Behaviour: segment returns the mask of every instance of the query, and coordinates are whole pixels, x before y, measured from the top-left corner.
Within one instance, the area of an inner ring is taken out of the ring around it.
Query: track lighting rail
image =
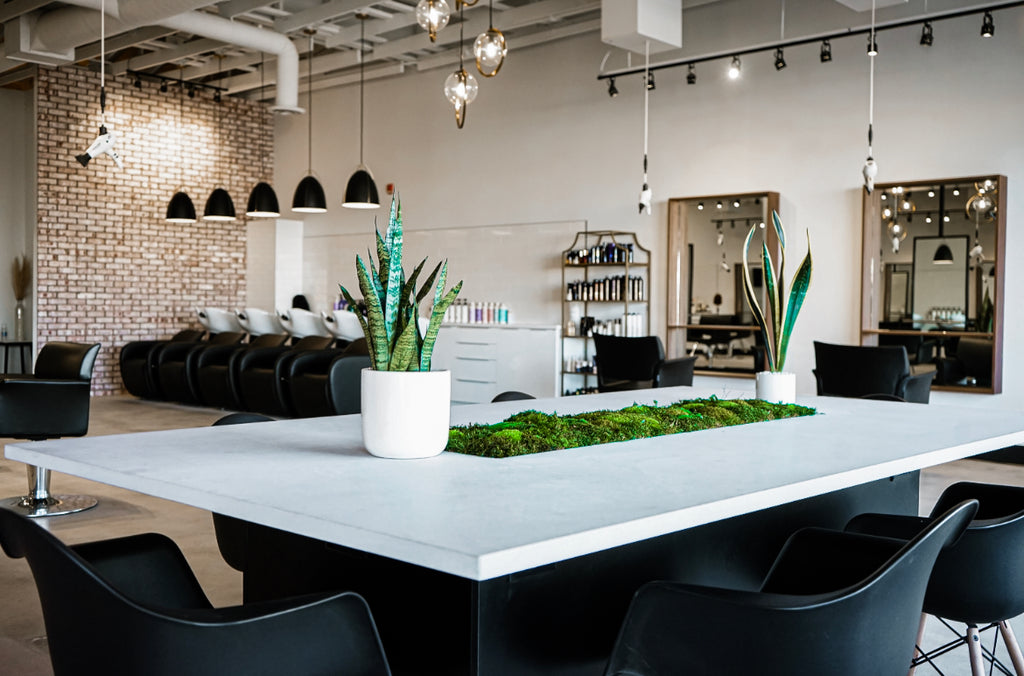
[[[217,86],[205,83],[183,80],[178,77],[168,76],[140,71],[126,70],[126,73],[130,78],[143,79],[156,82],[166,83],[169,85],[181,85],[187,88],[204,89],[219,93],[228,91],[226,87]]]
[[[869,34],[871,30],[870,24],[861,27],[839,30],[734,49],[687,57],[651,64],[649,70],[653,71],[684,66],[727,58],[775,50],[846,37]],[[935,22],[1012,8],[1024,5],[1024,0],[996,2],[971,7],[930,13],[908,18],[875,24],[875,33],[931,22]],[[645,73],[645,68],[641,66],[622,68],[597,74],[598,80]]]

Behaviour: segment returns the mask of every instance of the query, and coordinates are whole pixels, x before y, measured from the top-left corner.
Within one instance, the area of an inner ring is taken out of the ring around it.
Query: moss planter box
[[[758,400],[722,400],[712,398],[679,401],[665,406],[634,405],[618,410],[604,410],[563,416],[530,410],[516,414],[497,424],[454,427],[449,431],[448,451],[491,458],[500,458],[674,434],[736,425],[812,415],[816,409],[794,404],[776,404]]]

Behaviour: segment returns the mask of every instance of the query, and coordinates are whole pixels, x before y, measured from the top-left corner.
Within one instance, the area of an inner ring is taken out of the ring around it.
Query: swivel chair
[[[66,342],[49,342],[42,348],[36,360],[34,376],[6,376],[0,379],[0,436],[31,440],[51,439],[69,436],[83,436],[88,432],[91,377],[100,346]],[[94,497],[79,495],[50,495],[50,469],[28,465],[27,469],[29,490],[28,495],[0,500],[0,505],[16,510],[30,517],[55,516],[82,511],[95,506],[98,502]]]
[[[931,569],[942,548],[957,539],[977,511],[977,501],[968,501],[950,509],[909,542],[818,528],[802,529],[789,538],[758,591],[741,591],[670,582],[652,582],[642,587],[633,598],[604,675],[609,676],[703,676],[750,673],[765,676],[804,674],[836,676],[904,676],[914,651],[914,637]]]
[[[326,593],[219,609],[212,607],[180,550],[169,538],[154,532],[68,547],[46,530],[9,510],[0,509],[0,545],[10,558],[27,558],[39,593],[54,674],[106,673],[134,676],[325,673],[347,676],[390,676],[390,670],[371,612],[362,597],[352,592]]]
[[[188,329],[177,332],[170,340],[149,340],[133,341],[124,345],[119,356],[119,365],[121,377],[126,390],[136,397],[154,399],[161,398],[154,379],[153,371],[157,362],[158,353],[166,346],[173,343],[196,343],[202,339],[204,331]]]
[[[890,394],[915,403],[928,403],[934,372],[930,371],[914,375],[911,371],[906,349],[902,346],[864,346],[838,345],[814,341],[816,367],[813,371],[817,381],[817,395],[822,396],[859,397],[871,394]]]
[[[341,349],[304,351],[296,354],[283,365],[281,376],[277,383],[279,400],[289,415],[300,417],[311,417],[357,413],[361,411],[360,381],[362,369],[371,366],[365,338],[360,338]]]
[[[200,402],[206,406],[237,410],[241,407],[235,395],[234,383],[237,378],[237,368],[242,355],[249,350],[281,346],[287,341],[287,334],[262,334],[250,338],[248,344],[212,346],[198,354],[195,364],[195,381],[196,394]]]
[[[995,659],[994,652],[982,647],[981,633],[998,627],[1017,676],[1024,676],[1024,657],[1008,621],[1024,612],[1024,487],[959,482],[947,488],[941,495],[932,511],[932,515],[941,513],[957,502],[973,498],[979,502],[978,513],[958,541],[940,554],[932,573],[925,597],[917,641],[920,646],[927,616],[932,614],[956,634],[957,639],[926,653],[919,648],[910,670],[966,643],[973,676],[984,676],[986,659],[1004,673],[1011,672]],[[928,519],[899,515],[865,514],[854,518],[846,527],[846,531],[906,539]],[[949,622],[966,625],[966,632],[958,632]]]
[[[199,356],[205,350],[224,345],[238,346],[246,336],[241,332],[221,332],[212,335],[208,341],[196,344],[180,343],[167,345],[155,355],[155,367],[153,371],[156,383],[156,390],[161,393],[164,400],[188,404],[194,404],[198,402],[196,379],[196,372]]]
[[[609,336],[600,334],[594,334],[595,357],[597,365],[598,387],[599,392],[605,392],[692,384],[694,364],[697,358],[692,356],[674,360],[665,360],[664,351],[660,338],[656,336],[632,337]],[[668,378],[662,383],[663,371]]]
[[[287,409],[287,393],[282,392],[282,380],[290,362],[297,355],[308,350],[325,350],[333,341],[333,337],[306,336],[291,346],[270,347],[247,350],[238,359],[237,367],[232,374],[235,378],[233,382],[234,396],[242,410],[276,416],[287,416],[291,414]]]

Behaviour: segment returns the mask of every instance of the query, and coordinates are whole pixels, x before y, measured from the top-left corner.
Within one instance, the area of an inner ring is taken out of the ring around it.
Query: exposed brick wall
[[[179,144],[179,98],[174,87],[162,94],[152,82],[137,90],[125,76],[107,79],[107,126],[122,135],[116,146],[125,166],[120,171],[109,157],[101,156],[83,168],[74,158],[95,139],[99,122],[99,74],[79,67],[40,68],[37,88],[38,148],[37,335],[39,345],[52,340],[97,341],[103,345],[93,378],[94,395],[122,392],[117,360],[121,347],[131,340],[164,338],[185,327],[195,326],[194,306],[243,307],[246,287],[246,229],[244,212],[248,194],[265,165],[272,171],[272,114],[264,105],[225,96],[221,105],[213,102],[209,91],[185,99],[181,117],[187,143]],[[200,219],[206,199],[215,186],[227,188],[240,218],[232,223],[169,224],[163,220],[169,198],[183,185],[193,201]]]

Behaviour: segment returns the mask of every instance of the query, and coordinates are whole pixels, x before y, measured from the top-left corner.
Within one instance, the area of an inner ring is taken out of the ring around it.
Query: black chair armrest
[[[244,350],[245,346],[235,345],[227,345],[207,346],[199,353],[196,364],[198,369],[204,366],[219,365],[227,365],[234,353],[239,350]]]
[[[90,382],[78,380],[57,380],[41,379],[30,376],[18,377],[7,376],[0,381],[0,426],[7,437],[37,439],[85,435],[88,429]],[[53,411],[59,411],[61,415],[55,415]]]
[[[189,352],[202,344],[187,342],[168,342],[155,355],[156,358],[155,362],[157,367],[168,362],[184,362]]]
[[[813,369],[812,372],[815,377],[817,390],[816,389],[816,393],[819,397],[825,395],[823,381],[821,376],[818,372],[817,369]]]
[[[323,350],[313,350],[297,352],[289,362],[287,371],[284,375],[289,378],[304,375],[308,373],[326,374],[332,361],[343,354],[344,349],[327,349]]]
[[[922,531],[930,522],[928,518],[909,515],[866,513],[856,516],[848,522],[844,529],[846,532],[866,534],[909,541]]]
[[[935,376],[935,371],[929,371],[918,374],[912,374],[903,378],[897,386],[897,390],[895,394],[910,402],[927,404],[929,401],[932,382]]]
[[[246,349],[238,359],[237,368],[239,372],[245,370],[255,368],[273,368],[278,358],[292,349],[287,346],[281,346],[279,347],[255,348]]]
[[[148,359],[153,349],[158,347],[164,343],[164,341],[152,340],[147,340],[143,341],[133,341],[124,345],[120,352],[119,361],[122,365],[126,360],[136,359]]]
[[[692,386],[696,359],[696,355],[687,357],[663,361],[659,369],[655,384],[656,387],[686,386]]]

